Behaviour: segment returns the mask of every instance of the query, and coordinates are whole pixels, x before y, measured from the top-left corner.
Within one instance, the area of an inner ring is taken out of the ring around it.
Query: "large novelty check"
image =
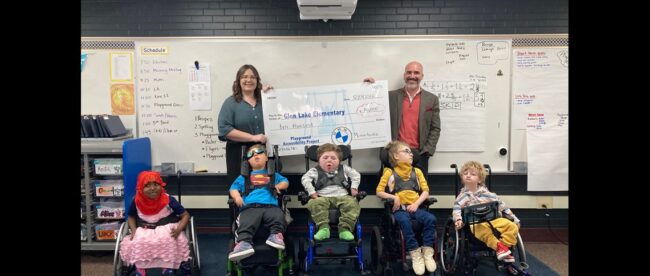
[[[387,80],[382,80],[372,84],[362,83],[283,89],[276,89],[267,93],[262,93],[264,114],[265,133],[268,138],[268,145],[278,145],[280,155],[291,155],[304,154],[304,145],[320,145],[327,142],[342,145],[351,145],[352,149],[376,148],[386,145],[391,139]]]

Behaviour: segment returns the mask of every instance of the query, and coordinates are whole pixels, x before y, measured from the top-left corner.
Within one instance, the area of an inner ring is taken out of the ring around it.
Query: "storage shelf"
[[[81,156],[83,160],[84,175],[81,179],[83,185],[80,189],[81,194],[81,202],[85,206],[82,221],[86,228],[84,232],[89,239],[85,240],[81,240],[81,250],[111,251],[115,249],[115,241],[99,241],[92,238],[95,237],[95,225],[106,222],[124,221],[125,217],[109,218],[100,218],[96,216],[96,211],[93,206],[100,203],[98,201],[102,198],[114,198],[122,199],[125,197],[132,198],[134,195],[136,177],[139,172],[145,170],[151,170],[151,147],[149,138],[141,138],[110,141],[100,140],[94,140],[90,141],[82,139],[81,144]],[[91,171],[91,161],[98,158],[109,158],[122,159],[122,174],[116,175],[98,175]],[[124,184],[124,196],[111,196],[99,197],[95,195],[95,186],[90,184],[97,180],[109,180],[112,179],[122,179]],[[128,204],[131,202],[125,202],[125,211],[128,211]]]
[[[113,251],[115,248],[115,241],[98,241],[86,242],[82,241],[81,244],[81,251],[85,250],[92,251],[90,250],[99,251]]]
[[[107,197],[97,197],[95,194],[95,187],[90,185],[95,181],[108,178],[123,179],[123,175],[99,175],[90,171],[92,159],[99,158],[107,158],[107,154],[110,158],[123,159],[122,146],[124,140],[114,141],[81,141],[81,155],[84,160],[84,176],[82,179],[84,186],[81,190],[83,199],[86,206],[82,220],[86,227],[86,237],[94,237],[95,231],[95,225],[100,223],[118,220],[124,220],[124,217],[112,218],[99,218],[93,213],[97,211],[92,208],[92,205],[98,204],[99,198],[124,198],[115,196]],[[115,249],[115,241],[99,241],[91,239],[81,240],[81,250],[104,250],[111,251]]]

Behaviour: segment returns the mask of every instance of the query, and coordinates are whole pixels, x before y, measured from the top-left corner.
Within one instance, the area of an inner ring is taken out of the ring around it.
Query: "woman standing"
[[[267,138],[264,134],[264,126],[262,105],[261,98],[262,86],[258,71],[253,65],[245,64],[239,68],[232,86],[233,94],[225,100],[221,108],[218,118],[219,139],[226,142],[226,158],[228,179],[229,183],[233,182],[240,174],[242,151],[242,145],[248,147],[257,143],[266,144]]]

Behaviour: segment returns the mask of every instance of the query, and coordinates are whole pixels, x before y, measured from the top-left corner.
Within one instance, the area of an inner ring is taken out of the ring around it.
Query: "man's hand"
[[[351,191],[351,195],[352,197],[356,197],[358,193],[358,189],[352,188]]]

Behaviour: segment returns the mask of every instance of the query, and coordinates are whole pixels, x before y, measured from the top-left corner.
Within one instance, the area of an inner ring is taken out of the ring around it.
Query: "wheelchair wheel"
[[[371,236],[370,252],[371,256],[371,264],[370,268],[375,275],[383,275],[383,270],[384,254],[382,238],[380,230],[378,226],[373,226]]]
[[[298,260],[301,275],[307,275],[308,267],[307,253],[306,251],[305,244],[305,240],[300,238],[299,243]]]
[[[442,269],[441,273],[446,273],[451,274],[455,272],[460,260],[463,253],[463,235],[462,231],[456,231],[455,226],[454,220],[450,218],[447,222],[443,231],[442,236],[440,240],[440,260],[441,268],[437,269]]]
[[[191,262],[190,264],[192,272],[192,275],[200,275],[200,257],[198,240],[196,230],[194,226],[194,221],[193,217],[190,217],[189,227],[185,227],[185,232],[187,236],[189,241]]]
[[[517,235],[517,244],[515,250],[512,250],[513,256],[515,257],[516,263],[518,263],[523,269],[527,269],[528,267],[526,256],[525,247],[522,239],[519,233]]]
[[[227,267],[226,276],[232,276],[237,274],[236,270],[234,266],[233,262],[228,259],[227,260]],[[235,243],[233,239],[230,239],[229,241],[228,248],[228,252],[230,252],[233,250]]]
[[[121,241],[126,234],[128,230],[128,225],[126,222],[122,222],[119,229],[114,252],[113,269],[113,275],[116,276],[122,276],[123,269],[124,270],[128,268],[129,267],[125,267],[124,263],[123,263],[119,253],[121,242]]]

